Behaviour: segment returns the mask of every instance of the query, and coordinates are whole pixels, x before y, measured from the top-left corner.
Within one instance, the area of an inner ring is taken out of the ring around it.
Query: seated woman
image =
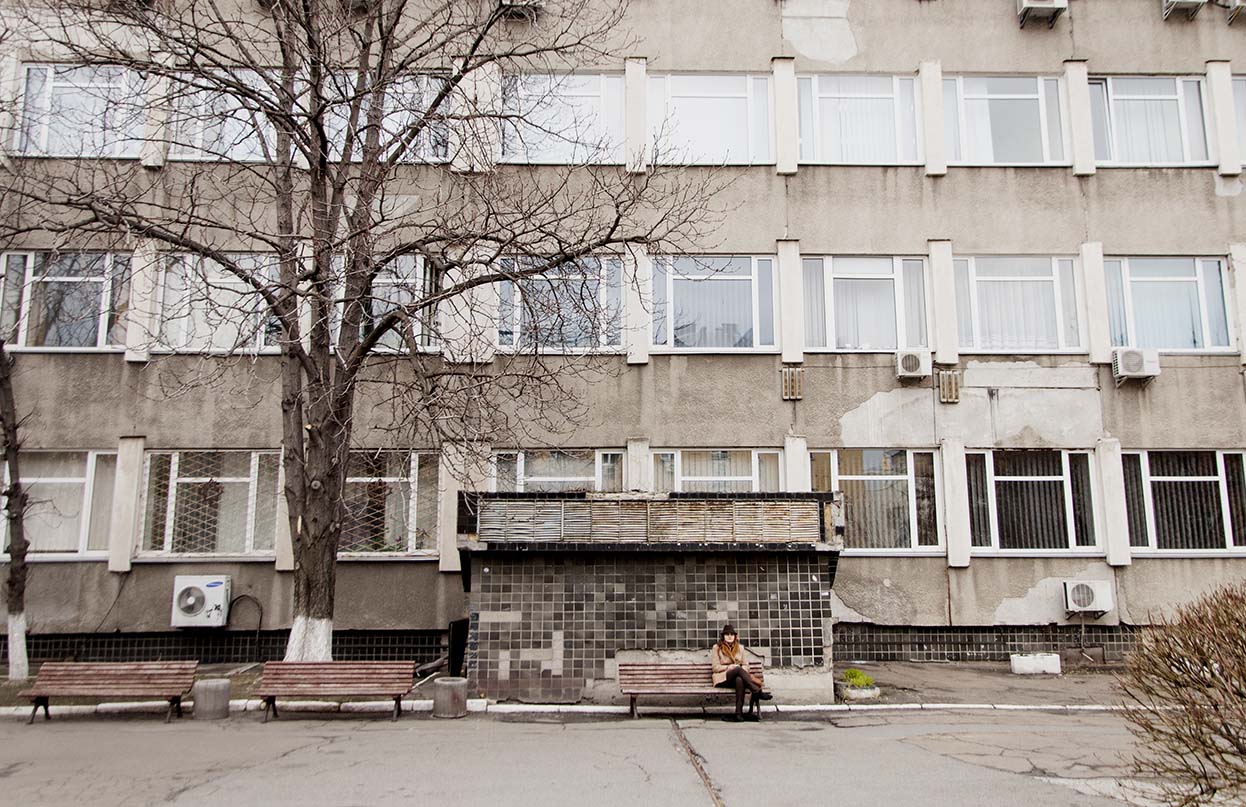
[[[744,695],[746,690],[762,700],[768,700],[772,697],[771,693],[762,691],[762,686],[749,672],[744,649],[739,643],[735,628],[728,623],[722,628],[720,641],[715,644],[711,652],[712,678],[715,687],[735,688],[736,698],[735,714],[727,720],[738,723],[744,719],[743,712]],[[755,720],[759,717],[750,713],[749,718]]]

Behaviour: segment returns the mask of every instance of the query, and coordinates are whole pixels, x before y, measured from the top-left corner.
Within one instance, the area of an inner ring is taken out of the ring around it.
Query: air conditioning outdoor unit
[[[1246,0],[1227,0],[1228,16],[1228,23],[1232,24],[1238,16],[1246,7]]]
[[[214,576],[176,576],[174,582],[172,616],[171,622],[173,627],[223,627],[227,623],[231,598],[231,577],[218,575]]]
[[[1161,0],[1163,19],[1167,20],[1172,13],[1177,12],[1184,13],[1188,19],[1193,19],[1206,4],[1207,0]]]
[[[932,359],[930,351],[920,350],[898,350],[896,354],[896,377],[902,379],[925,378],[930,376],[932,372]]]
[[[1042,19],[1047,21],[1049,28],[1054,26],[1056,21],[1068,8],[1068,0],[1017,0],[1017,9],[1020,26],[1023,28],[1030,19]]]
[[[1086,613],[1105,614],[1113,608],[1113,601],[1110,581],[1094,580],[1087,581],[1077,580],[1064,580],[1062,585],[1066,611],[1070,613]]]
[[[1113,373],[1118,386],[1127,380],[1136,379],[1148,382],[1158,376],[1161,370],[1157,351],[1152,349],[1124,348],[1115,348],[1112,354],[1112,363]]]

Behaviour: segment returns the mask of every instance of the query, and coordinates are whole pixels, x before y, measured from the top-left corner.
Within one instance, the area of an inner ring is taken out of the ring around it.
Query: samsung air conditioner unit
[[[1066,612],[1070,613],[1089,614],[1104,614],[1113,609],[1113,603],[1111,582],[1102,580],[1064,580],[1062,586]]]
[[[1227,0],[1228,16],[1228,23],[1232,24],[1246,7],[1246,0]]]
[[[227,623],[231,598],[231,577],[222,575],[198,576],[176,576],[174,580],[172,616],[171,622],[173,627],[223,627]]]
[[[916,379],[929,377],[932,373],[932,359],[930,351],[924,350],[898,350],[896,354],[896,377],[902,379]]]
[[[1152,349],[1124,348],[1115,348],[1112,354],[1112,370],[1118,386],[1128,380],[1141,380],[1145,382],[1149,382],[1159,375],[1161,370],[1157,351]]]
[[[1182,14],[1188,19],[1193,19],[1206,4],[1207,0],[1161,0],[1162,8],[1162,15],[1164,20],[1169,19],[1170,15],[1177,14]]]
[[[1068,8],[1068,0],[1017,0],[1017,10],[1019,22],[1022,28],[1031,20],[1045,20],[1049,28],[1054,26],[1056,21]]]

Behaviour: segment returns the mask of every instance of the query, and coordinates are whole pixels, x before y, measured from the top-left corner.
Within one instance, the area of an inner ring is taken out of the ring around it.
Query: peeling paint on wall
[[[994,625],[1055,624],[1070,624],[1064,605],[1063,581],[1070,579],[1085,580],[1106,580],[1114,583],[1114,575],[1099,563],[1091,563],[1078,572],[1066,576],[1042,578],[1022,596],[1002,599],[994,611]],[[1116,614],[1110,613],[1094,624],[1114,624],[1118,622]]]
[[[782,33],[785,40],[799,53],[808,58],[830,63],[844,63],[858,54],[857,42],[847,18],[850,0],[784,0],[782,10]]]
[[[831,612],[836,622],[871,622],[875,620],[869,619],[859,612],[844,603],[835,591],[830,591],[830,600]]]
[[[843,445],[862,447],[899,446],[920,446],[933,445],[936,441],[934,430],[934,392],[928,387],[903,387],[876,393],[859,406],[845,413],[840,420]]]

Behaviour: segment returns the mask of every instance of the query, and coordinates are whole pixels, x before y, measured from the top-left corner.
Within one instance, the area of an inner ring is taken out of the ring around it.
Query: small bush
[[[873,678],[858,669],[852,668],[844,670],[843,677],[844,681],[849,687],[866,688],[873,687],[875,683]]]

